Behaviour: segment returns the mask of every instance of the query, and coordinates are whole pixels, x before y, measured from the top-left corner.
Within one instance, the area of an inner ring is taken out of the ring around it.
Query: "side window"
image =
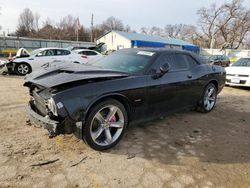
[[[183,70],[188,69],[188,65],[184,54],[173,54],[171,55],[170,55],[172,59],[173,60],[169,62],[170,64],[170,70],[176,71],[177,70]]]
[[[62,52],[64,51],[60,50],[55,50],[55,55],[58,56],[62,55]]]
[[[87,55],[89,56],[93,56],[98,54],[92,51],[87,51]]]
[[[46,54],[47,50],[45,50],[41,52],[39,54],[41,53],[43,55],[38,57],[46,56]]]
[[[189,68],[191,68],[197,65],[197,62],[189,55],[184,55],[186,59],[187,65],[188,63]]]
[[[158,68],[165,64],[167,64],[168,63],[171,67],[171,60],[172,60],[170,56],[171,55],[166,55],[168,54],[164,55],[163,55],[159,57],[156,61],[156,62],[153,66],[152,68],[156,71],[160,69]]]
[[[54,55],[54,50],[46,50],[45,52],[45,56],[54,56],[55,54]]]
[[[70,52],[66,50],[56,50],[55,49],[56,53],[57,56],[68,55],[70,54]]]
[[[71,54],[71,52],[67,50],[62,50],[62,55],[67,55]]]
[[[87,55],[87,52],[86,51],[82,51],[80,52],[78,53],[82,55]]]

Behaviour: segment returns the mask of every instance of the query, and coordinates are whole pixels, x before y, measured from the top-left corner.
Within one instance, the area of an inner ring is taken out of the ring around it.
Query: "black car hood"
[[[71,66],[44,69],[37,71],[34,72],[25,77],[25,82],[24,86],[28,86],[32,84],[38,85],[46,88],[50,88],[66,84],[69,84],[74,82],[85,81],[90,81],[94,82],[106,80],[122,78],[122,77],[126,77],[130,74],[128,74],[121,72],[109,70],[106,70],[98,67],[87,65],[83,65],[73,64],[72,62]]]

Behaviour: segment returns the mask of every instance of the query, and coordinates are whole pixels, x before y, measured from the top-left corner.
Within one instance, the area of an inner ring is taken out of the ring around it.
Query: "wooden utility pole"
[[[91,42],[93,42],[93,21],[94,15],[92,13],[91,18]]]

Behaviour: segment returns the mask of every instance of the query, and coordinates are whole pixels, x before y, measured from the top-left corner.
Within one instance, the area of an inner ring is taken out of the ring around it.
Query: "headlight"
[[[58,115],[57,112],[57,108],[55,104],[55,102],[53,98],[50,98],[47,102],[48,109],[56,116]]]

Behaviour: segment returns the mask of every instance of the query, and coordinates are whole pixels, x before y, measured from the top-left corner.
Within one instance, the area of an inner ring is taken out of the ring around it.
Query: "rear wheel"
[[[212,111],[216,103],[217,97],[217,90],[216,86],[212,83],[209,83],[206,87],[203,93],[202,100],[201,98],[200,105],[199,104],[198,109],[199,111],[207,113],[208,112]]]
[[[16,64],[15,71],[18,75],[25,75],[31,72],[31,68],[28,64],[24,63],[21,63],[17,65]]]
[[[87,119],[86,124],[84,127],[83,132],[85,142],[92,148],[96,150],[103,150],[108,149],[116,145],[121,139],[127,126],[128,122],[127,114],[126,110],[123,105],[119,102],[113,99],[109,99],[100,103],[93,108],[92,109]]]

